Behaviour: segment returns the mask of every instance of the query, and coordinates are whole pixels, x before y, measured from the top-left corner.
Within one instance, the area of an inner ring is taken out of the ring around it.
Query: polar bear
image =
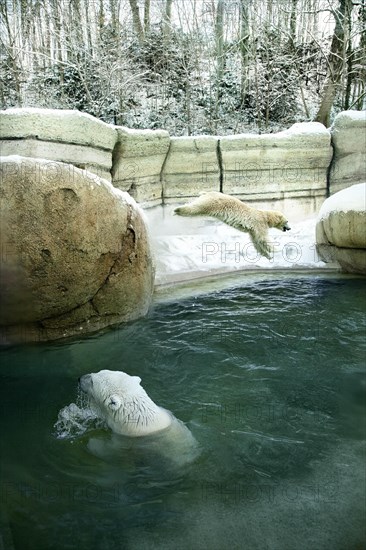
[[[97,373],[86,374],[79,379],[79,384],[82,391],[88,395],[92,407],[106,423],[113,432],[123,435],[135,437],[148,435],[168,428],[171,424],[174,417],[170,412],[156,405],[147,394],[140,384],[141,380],[138,376],[131,376],[121,371],[102,370]]]
[[[284,231],[290,230],[287,219],[281,212],[273,210],[260,210],[249,206],[238,199],[229,195],[218,192],[207,192],[194,199],[193,201],[185,205],[175,208],[174,213],[181,216],[207,216],[216,218],[240,231],[249,233],[254,246],[259,253],[269,259],[271,258],[271,250],[268,240],[268,228],[274,228]]]
[[[87,374],[79,378],[79,388],[87,395],[91,409],[112,431],[116,437],[107,445],[103,442],[91,440],[92,452],[103,458],[109,453],[126,448],[125,440],[115,438],[121,436],[127,436],[128,440],[134,439],[143,441],[141,448],[146,453],[153,453],[168,458],[177,464],[191,462],[198,455],[198,444],[188,428],[169,411],[155,404],[140,384],[141,380],[139,376],[131,376],[121,371],[102,370],[96,373]]]

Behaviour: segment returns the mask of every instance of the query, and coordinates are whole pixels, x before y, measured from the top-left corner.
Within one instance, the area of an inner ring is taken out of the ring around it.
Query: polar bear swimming
[[[175,208],[174,213],[181,216],[204,216],[213,217],[231,226],[240,231],[249,233],[254,246],[259,253],[269,259],[271,258],[271,248],[268,242],[268,228],[275,228],[281,231],[286,231],[290,230],[287,219],[281,212],[273,210],[260,210],[249,206],[235,197],[218,192],[207,192],[196,198],[188,204]]]
[[[79,384],[82,391],[88,395],[91,405],[114,433],[135,437],[148,435],[168,428],[174,419],[172,413],[156,405],[150,398],[140,384],[141,380],[138,376],[131,376],[121,371],[103,370],[97,373],[87,374],[79,378]]]
[[[188,428],[169,411],[155,404],[140,384],[141,380],[138,376],[131,376],[121,371],[101,370],[101,371],[84,375],[79,378],[79,387],[87,396],[91,410],[112,430],[114,438],[106,444],[104,440],[90,440],[89,447],[94,454],[104,459],[108,453],[112,454],[126,448],[125,440],[140,440],[142,452],[162,456],[176,464],[185,464],[193,461],[198,455],[198,444]]]

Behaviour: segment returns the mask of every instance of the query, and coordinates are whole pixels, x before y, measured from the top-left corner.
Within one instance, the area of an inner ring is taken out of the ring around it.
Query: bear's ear
[[[137,376],[134,376],[132,377],[139,385],[141,381],[141,378]]]
[[[120,408],[122,404],[122,402],[119,396],[117,395],[113,395],[111,396],[110,396],[108,401],[107,402],[107,407],[114,411],[118,410]]]

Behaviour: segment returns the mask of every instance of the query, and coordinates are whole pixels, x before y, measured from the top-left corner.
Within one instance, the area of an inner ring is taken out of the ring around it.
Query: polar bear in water
[[[90,406],[97,416],[103,420],[112,431],[120,436],[126,436],[130,442],[132,437],[143,441],[141,448],[162,455],[176,463],[185,463],[190,462],[198,455],[198,445],[188,428],[169,411],[155,404],[147,394],[140,384],[141,380],[138,376],[131,376],[121,371],[102,370],[97,373],[87,374],[79,378],[79,388],[88,396]],[[96,443],[92,441],[92,451],[99,456],[123,446],[123,438],[114,438],[108,449],[102,449],[100,440]]]
[[[235,197],[214,191],[205,193],[196,198],[191,202],[185,205],[175,208],[174,213],[181,216],[204,216],[213,217],[231,226],[240,231],[249,233],[254,246],[259,253],[269,259],[271,258],[271,248],[268,242],[268,228],[275,228],[281,231],[286,231],[290,230],[286,217],[280,212],[273,210],[261,210],[251,207]]]

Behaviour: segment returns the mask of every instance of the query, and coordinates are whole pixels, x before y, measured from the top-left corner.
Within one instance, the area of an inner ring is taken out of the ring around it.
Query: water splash
[[[86,432],[95,429],[102,429],[106,427],[105,422],[98,416],[96,411],[92,408],[88,399],[79,389],[78,392],[76,403],[72,403],[66,406],[59,411],[57,420],[54,426],[54,435],[59,439],[74,439],[81,436]]]

